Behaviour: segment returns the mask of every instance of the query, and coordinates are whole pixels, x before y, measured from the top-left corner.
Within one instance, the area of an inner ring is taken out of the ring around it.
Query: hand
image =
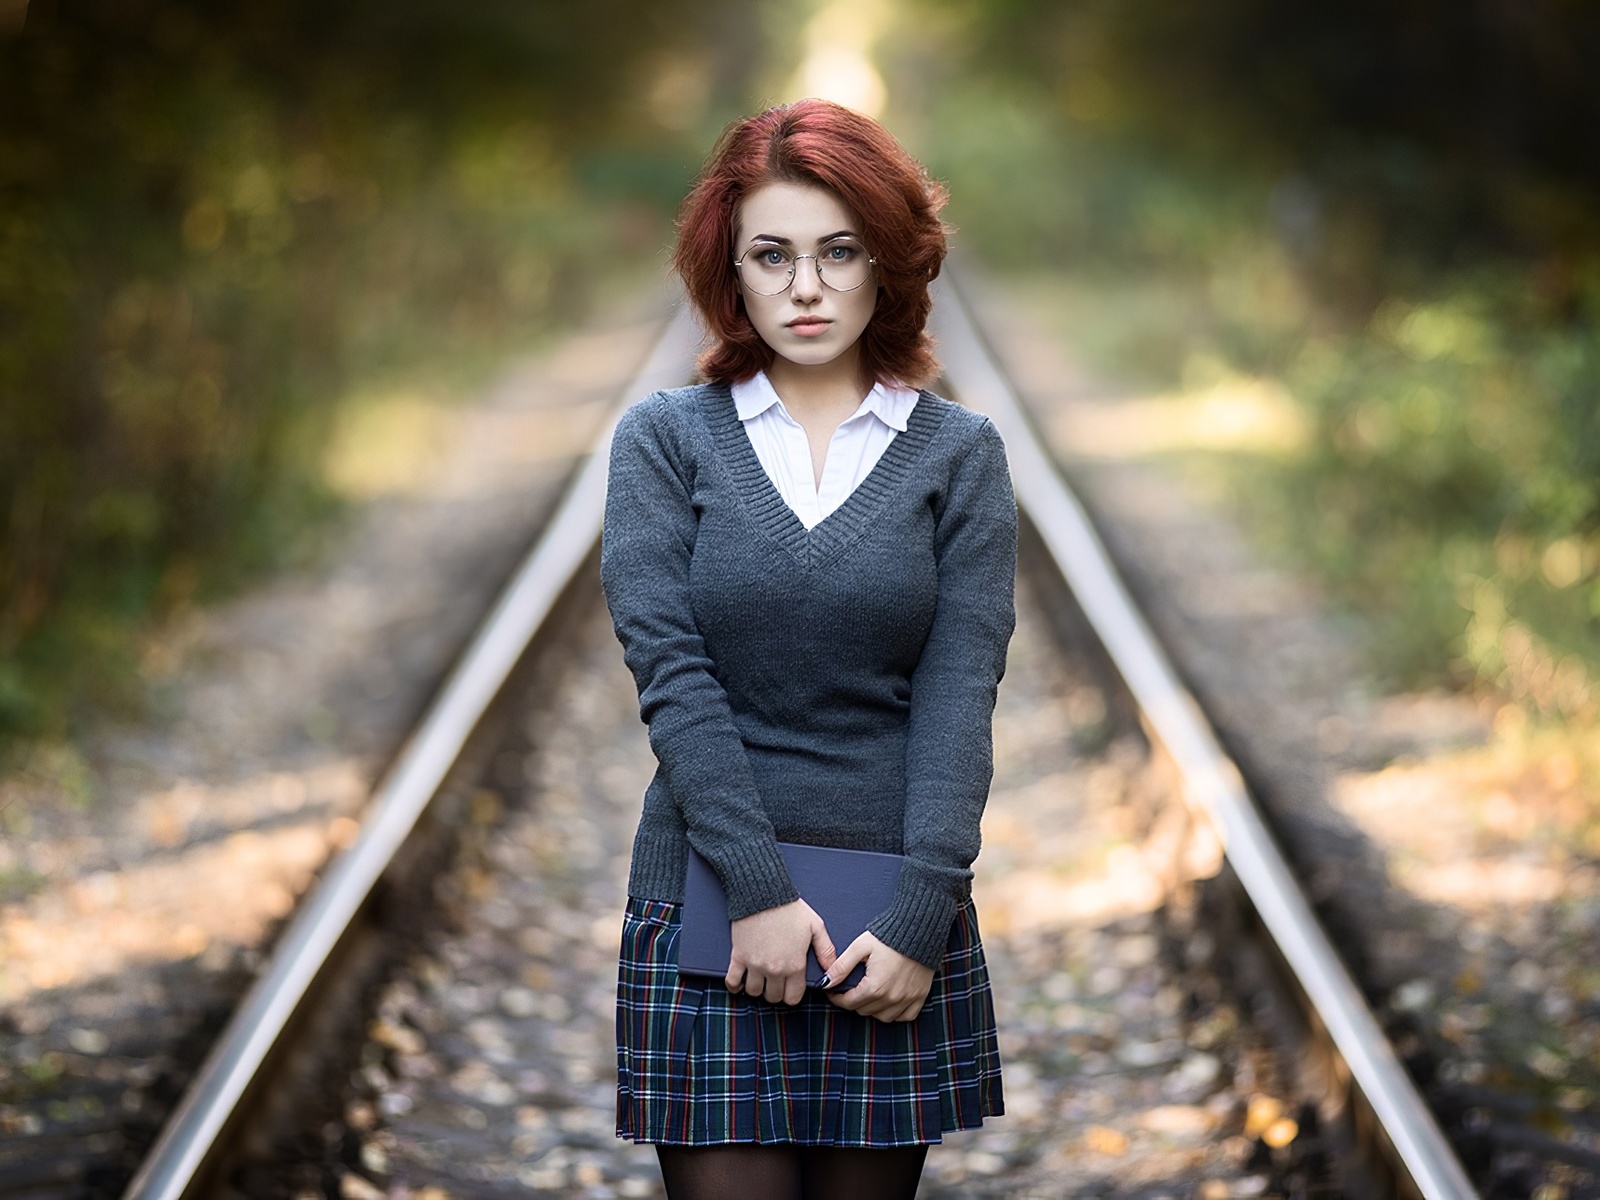
[[[866,961],[866,972],[860,983],[845,992],[827,991],[828,999],[836,1005],[886,1022],[911,1021],[918,1016],[930,990],[934,974],[932,969],[890,948],[869,932],[863,932],[827,969],[836,986],[846,978],[859,962]]]
[[[813,948],[824,971],[830,970],[837,954],[820,916],[801,899],[731,921],[732,955],[725,981],[727,989],[791,1005],[798,1004],[805,994],[807,950]]]

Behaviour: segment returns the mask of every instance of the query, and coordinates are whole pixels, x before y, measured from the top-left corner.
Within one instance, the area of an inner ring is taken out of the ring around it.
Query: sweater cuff
[[[908,861],[902,869],[892,906],[870,924],[868,930],[887,946],[928,967],[937,969],[942,962],[958,907],[956,899],[944,888],[916,873]]]
[[[728,903],[728,917],[733,920],[800,899],[775,841],[769,838],[761,842],[719,846],[715,859],[706,854],[722,880]]]

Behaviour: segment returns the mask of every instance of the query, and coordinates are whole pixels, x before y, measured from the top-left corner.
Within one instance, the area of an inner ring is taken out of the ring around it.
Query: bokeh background
[[[958,249],[1016,290],[1103,379],[1159,397],[1210,431],[1178,450],[1220,490],[1264,548],[1316,579],[1362,632],[1374,676],[1386,687],[1481,692],[1572,744],[1579,773],[1593,772],[1600,627],[1600,106],[1600,8],[1564,0],[1310,0],[1290,6],[1251,0],[864,0],[786,4],[704,0],[231,0],[5,0],[0,5],[0,744],[10,764],[55,746],[55,771],[70,783],[72,738],[88,719],[138,715],[152,628],[316,550],[367,484],[344,447],[400,428],[411,410],[472,394],[503,360],[581,323],[662,276],[675,205],[721,125],[762,103],[820,92],[877,113],[950,185]]]

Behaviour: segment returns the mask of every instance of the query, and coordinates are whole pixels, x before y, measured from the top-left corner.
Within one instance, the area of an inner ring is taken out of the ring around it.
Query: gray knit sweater
[[[626,412],[613,439],[600,571],[613,622],[635,681],[659,768],[649,786],[633,848],[630,896],[681,901],[688,843],[719,872],[735,918],[789,902],[797,895],[774,844],[781,840],[906,854],[894,902],[869,928],[885,944],[931,967],[938,964],[957,908],[968,896],[992,767],[992,711],[1014,619],[1016,513],[1002,441],[990,421],[926,391],[871,473],[837,510],[808,532],[782,500],[758,461],[725,384],[706,384],[653,394]]]

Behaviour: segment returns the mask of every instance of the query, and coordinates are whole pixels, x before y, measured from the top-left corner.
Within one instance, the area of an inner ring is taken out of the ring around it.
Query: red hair
[[[837,195],[859,222],[862,239],[876,260],[877,306],[860,342],[863,368],[876,380],[914,386],[931,381],[940,371],[925,325],[931,306],[929,287],[946,254],[946,230],[938,215],[948,195],[881,125],[867,116],[825,100],[805,99],[736,121],[725,129],[680,212],[673,264],[715,341],[697,364],[706,379],[737,382],[768,368],[775,355],[746,316],[733,262],[736,214],[742,197],[773,181],[821,186]]]

